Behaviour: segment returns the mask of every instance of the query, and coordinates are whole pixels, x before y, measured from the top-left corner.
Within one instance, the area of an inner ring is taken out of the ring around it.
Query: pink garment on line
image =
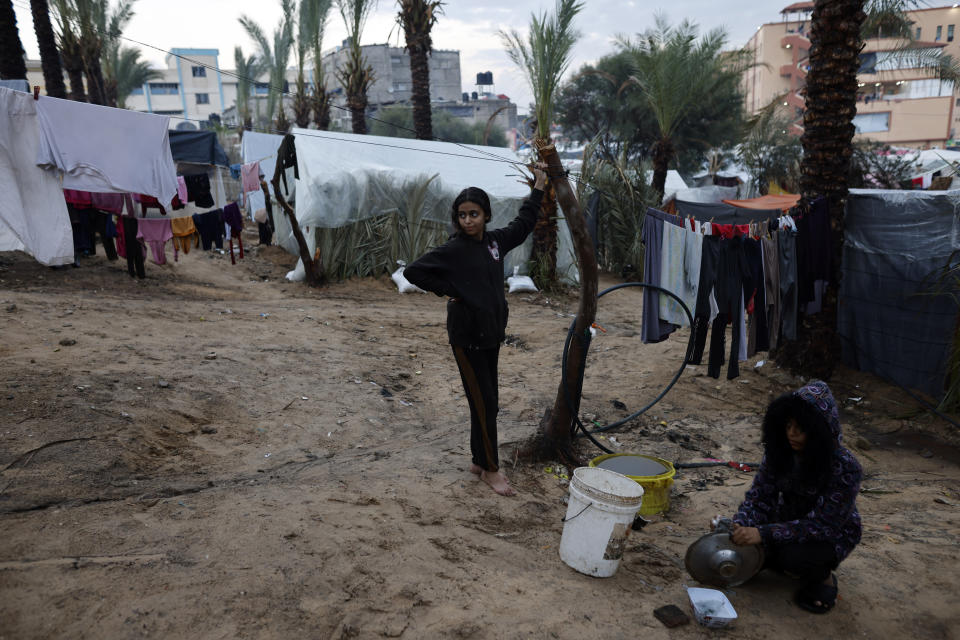
[[[93,207],[101,211],[120,214],[123,210],[124,206],[124,194],[120,193],[103,193],[91,192]]]
[[[242,189],[244,193],[258,191],[261,189],[259,179],[259,162],[251,162],[241,166],[241,177]]]
[[[172,227],[169,219],[154,219],[142,218],[138,220],[138,228],[137,239],[143,240],[151,248],[152,260],[155,264],[160,265],[166,264],[165,247],[165,243],[173,238]],[[175,259],[177,254],[176,246],[174,247]]]
[[[178,187],[177,192],[179,198],[182,203],[188,203],[188,193],[186,184],[185,180],[183,176],[177,176]]]

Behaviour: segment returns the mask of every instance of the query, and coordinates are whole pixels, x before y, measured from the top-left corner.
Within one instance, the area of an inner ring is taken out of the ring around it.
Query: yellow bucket
[[[644,490],[641,507],[638,513],[642,515],[651,515],[661,513],[668,510],[670,505],[669,496],[676,470],[671,462],[657,457],[633,453],[615,453],[598,456],[589,462],[589,467],[599,467],[603,461],[616,457],[627,456],[643,458],[658,463],[667,470],[657,475],[642,476],[623,474],[640,484]]]

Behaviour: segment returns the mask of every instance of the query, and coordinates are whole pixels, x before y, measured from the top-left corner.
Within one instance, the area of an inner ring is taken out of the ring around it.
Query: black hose
[[[578,338],[586,341],[583,351],[583,359],[580,364],[580,377],[577,391],[578,399],[576,405],[572,400],[571,392],[567,384],[566,365],[570,343],[574,335],[577,318],[572,321],[564,345],[561,366],[561,383],[564,393],[564,400],[573,415],[572,436],[576,436],[578,427],[588,439],[605,453],[613,452],[600,443],[592,434],[609,430],[622,425],[634,419],[648,410],[663,398],[676,383],[685,368],[693,349],[695,341],[693,315],[684,302],[673,292],[656,285],[647,283],[631,282],[612,286],[599,293],[597,298],[622,288],[637,287],[654,290],[667,295],[677,301],[687,316],[691,330],[687,348],[679,368],[671,380],[654,400],[639,410],[616,422],[596,428],[591,432],[583,424],[579,416],[579,397],[582,393],[582,385],[585,369],[587,352],[591,338],[588,326],[584,336]]]

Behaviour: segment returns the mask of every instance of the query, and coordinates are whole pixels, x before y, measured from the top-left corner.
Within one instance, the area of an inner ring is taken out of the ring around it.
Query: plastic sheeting
[[[960,250],[960,190],[931,192],[871,190],[851,190],[847,204],[838,325],[845,363],[861,370],[873,372],[907,387],[919,389],[939,398],[943,396],[952,332],[958,317],[957,305],[948,294],[931,295],[935,273],[950,260],[952,252]],[[960,294],[954,281],[951,292],[954,296]]]
[[[185,131],[171,130],[169,134],[170,146],[174,162],[188,162],[197,164],[229,166],[229,161],[214,131]]]
[[[727,187],[712,185],[678,190],[672,196],[678,201],[701,203],[719,203],[726,199],[732,199],[737,197],[738,187]]]
[[[740,208],[755,210],[772,210],[776,209],[786,212],[797,204],[800,198],[800,194],[781,194],[779,195],[766,195],[754,198],[737,200],[729,199],[722,200],[725,203]]]
[[[778,209],[770,210],[760,210],[739,208],[725,203],[713,203],[689,202],[678,200],[675,203],[677,213],[682,216],[691,216],[702,222],[712,222],[720,224],[745,224],[751,221],[758,221],[780,216],[783,212]]]
[[[277,150],[283,139],[283,135],[244,131],[241,143],[241,157],[244,164],[251,162],[259,162],[261,172],[264,176],[271,194],[275,197],[271,181],[275,171]],[[288,220],[279,204],[274,201],[272,206],[275,226],[273,242],[291,253],[298,254],[298,247]],[[265,199],[262,192],[252,192],[245,195],[245,211],[251,219],[257,210],[265,207]],[[287,171],[287,185],[290,191],[283,194],[288,203],[295,201],[295,182],[292,168]],[[314,133],[326,133],[318,131]]]
[[[490,195],[492,218],[488,228],[495,229],[506,225],[517,215],[521,201],[529,194],[530,188],[522,179],[519,168],[509,163],[522,163],[516,153],[507,148],[465,145],[442,142],[369,136],[294,128],[292,132],[295,136],[300,179],[296,183],[296,216],[301,227],[335,228],[398,210],[398,198],[406,198],[412,184],[423,183],[435,175],[429,186],[423,208],[424,218],[448,224],[451,204],[461,190],[470,186],[479,186]],[[559,277],[574,283],[578,277],[572,240],[565,222],[562,218],[558,223],[557,269]],[[531,241],[529,237],[524,244],[509,253],[505,261],[505,271],[509,274],[516,265],[523,271],[530,252]],[[314,240],[313,233],[305,235],[312,252]],[[304,269],[299,263],[296,272],[290,277],[297,279]],[[282,236],[277,241],[287,248]]]

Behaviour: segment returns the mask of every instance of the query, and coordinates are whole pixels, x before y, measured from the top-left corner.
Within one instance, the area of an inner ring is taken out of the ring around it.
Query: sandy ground
[[[501,353],[501,456],[519,496],[500,499],[469,474],[468,412],[444,332],[444,302],[435,296],[399,295],[387,278],[350,281],[315,291],[282,279],[294,260],[279,249],[253,247],[236,267],[225,256],[195,251],[163,268],[148,263],[146,281],[129,279],[124,264],[86,257],[79,269],[49,270],[16,253],[0,256],[0,638],[701,638],[717,634],[742,638],[956,638],[960,480],[955,430],[917,411],[908,396],[870,376],[843,369],[831,385],[842,403],[846,440],[864,465],[863,542],[839,569],[841,600],[831,614],[816,617],[793,606],[790,580],[766,574],[727,592],[740,616],[733,631],[713,632],[695,624],[667,630],[651,612],[670,602],[689,612],[683,556],[714,514],[733,512],[752,476],[726,467],[682,472],[673,488],[670,511],[630,537],[619,572],[605,580],[577,574],[557,557],[568,490],[550,463],[513,463],[513,445],[530,437],[557,390],[561,345],[577,300],[512,295],[509,345]],[[704,367],[691,367],[661,403],[614,436],[621,448],[686,461],[709,456],[746,461],[759,458],[759,419],[769,399],[801,383],[769,362],[757,369],[754,358],[737,381],[707,378]],[[686,331],[657,346],[639,342],[640,290],[627,290],[602,298],[598,320],[607,330],[592,343],[582,413],[604,424],[645,404],[671,377],[685,348]],[[588,458],[600,453],[584,442],[581,451]]]

